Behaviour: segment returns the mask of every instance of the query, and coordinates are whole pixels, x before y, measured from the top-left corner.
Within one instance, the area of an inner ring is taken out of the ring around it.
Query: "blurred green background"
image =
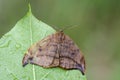
[[[86,59],[87,68],[86,75],[88,79],[89,80],[120,80],[120,0],[33,0],[29,1],[25,0],[0,0],[0,37],[9,31],[16,23],[16,22],[24,16],[28,10],[28,2],[30,2],[32,7],[32,11],[35,16],[40,20],[52,26],[55,26],[61,28],[67,26],[76,25],[80,25],[80,26],[70,29],[65,30],[64,32],[72,38],[78,45],[84,54]]]

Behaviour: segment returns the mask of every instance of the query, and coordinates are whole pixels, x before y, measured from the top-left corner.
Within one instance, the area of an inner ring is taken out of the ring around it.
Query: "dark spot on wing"
[[[33,57],[30,57],[29,60],[33,60]]]
[[[41,47],[40,49],[39,47],[39,51],[42,51]]]
[[[75,53],[71,53],[71,56],[75,55]]]

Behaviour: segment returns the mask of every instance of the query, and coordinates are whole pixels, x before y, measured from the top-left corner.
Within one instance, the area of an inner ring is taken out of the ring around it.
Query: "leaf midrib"
[[[32,24],[32,20],[31,22],[32,18],[32,13],[30,11],[30,45],[34,44],[33,43],[33,37],[32,26],[31,27]],[[36,80],[35,69],[34,65],[32,66],[33,74],[33,80]]]

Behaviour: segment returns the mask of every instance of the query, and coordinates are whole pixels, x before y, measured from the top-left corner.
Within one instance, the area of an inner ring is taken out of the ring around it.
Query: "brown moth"
[[[33,64],[44,67],[45,68],[55,67],[59,67],[70,70],[73,69],[77,69],[81,71],[84,76],[85,70],[85,60],[83,55],[82,54],[82,53],[78,47],[73,41],[73,40],[68,37],[68,36],[63,33],[63,31],[58,31],[60,32],[57,32],[53,34],[48,36],[37,43],[28,49],[28,52],[25,54],[23,59],[22,62],[23,67],[28,64],[28,63]]]

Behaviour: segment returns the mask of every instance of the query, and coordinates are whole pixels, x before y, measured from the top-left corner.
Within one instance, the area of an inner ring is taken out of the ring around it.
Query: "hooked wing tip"
[[[24,67],[29,63],[25,62],[21,65]]]
[[[81,70],[82,75],[84,75],[86,74],[82,71]]]
[[[22,66],[25,67],[28,63],[29,56],[26,54],[25,54],[22,61]]]
[[[77,66],[77,69],[81,71],[82,75],[85,75],[85,70],[79,63]]]

